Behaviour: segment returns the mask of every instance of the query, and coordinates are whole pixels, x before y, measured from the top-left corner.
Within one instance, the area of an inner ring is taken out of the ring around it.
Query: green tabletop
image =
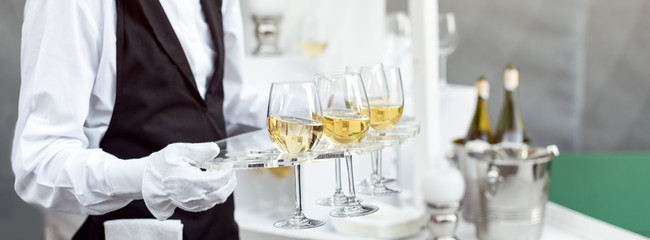
[[[551,184],[549,192],[549,200],[579,212],[650,238],[650,152],[626,153],[562,153],[552,161],[552,171]]]

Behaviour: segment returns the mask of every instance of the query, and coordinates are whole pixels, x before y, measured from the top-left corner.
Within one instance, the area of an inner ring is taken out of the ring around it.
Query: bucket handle
[[[504,180],[504,179],[500,174],[499,168],[493,165],[490,165],[487,172],[485,181],[486,183],[486,189],[485,193],[484,193],[486,197],[490,198],[496,195],[498,191],[498,189],[500,185]]]
[[[547,152],[548,152],[554,156],[555,157],[559,156],[559,150],[557,146],[555,145],[550,145],[546,147]]]

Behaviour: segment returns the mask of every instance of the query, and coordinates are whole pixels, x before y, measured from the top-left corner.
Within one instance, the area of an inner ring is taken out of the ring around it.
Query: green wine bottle
[[[487,102],[489,98],[489,83],[485,77],[481,76],[476,81],[477,98],[476,109],[472,121],[470,125],[466,136],[465,141],[466,142],[477,140],[481,140],[489,143],[492,137],[491,132],[491,126],[489,118]]]
[[[496,132],[494,137],[495,143],[517,144],[522,143],[528,143],[529,139],[526,135],[522,115],[519,106],[518,96],[519,76],[519,72],[515,66],[509,64],[506,67],[504,73],[504,100],[499,118],[498,120]]]

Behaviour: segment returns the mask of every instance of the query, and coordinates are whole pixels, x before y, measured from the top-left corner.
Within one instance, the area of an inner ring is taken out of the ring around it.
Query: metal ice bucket
[[[449,156],[458,166],[463,175],[466,184],[465,189],[462,206],[462,218],[471,222],[476,222],[478,214],[478,189],[476,169],[474,159],[471,159],[467,148],[465,148],[465,141],[462,139],[453,140],[453,153]]]
[[[467,156],[475,172],[475,184],[478,189],[476,193],[478,204],[476,222],[476,229],[478,237],[483,240],[516,240],[539,239],[541,235],[545,208],[548,197],[548,189],[550,181],[551,163],[552,158],[560,154],[555,144],[545,148],[522,145],[517,147],[507,147],[495,146],[479,151],[466,151]]]

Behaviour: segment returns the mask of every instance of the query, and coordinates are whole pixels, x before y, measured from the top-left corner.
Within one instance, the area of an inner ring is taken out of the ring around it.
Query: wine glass
[[[385,72],[382,63],[359,67],[358,69],[363,80],[369,100],[370,112],[371,118],[370,125],[374,130],[388,129],[394,126],[400,119],[402,115],[404,102],[401,75],[399,68],[388,68]],[[401,190],[387,187],[385,184],[393,179],[387,179],[382,176],[382,150],[371,153],[372,163],[372,174],[364,180],[357,184],[359,188],[358,192],[362,194],[377,196],[386,196],[395,195],[401,192]],[[347,69],[352,71],[353,67]]]
[[[327,46],[327,42],[322,27],[316,18],[311,16],[306,16],[303,21],[300,38],[300,44],[303,54],[310,58],[315,58],[322,54]]]
[[[452,13],[441,13],[439,16],[439,73],[439,80],[440,86],[447,86],[447,56],[454,52],[458,44],[458,35],[456,27],[455,19],[455,15]]]
[[[342,190],[341,173],[341,159],[336,157],[335,162],[335,190],[334,194],[329,197],[317,200],[317,204],[324,206],[344,206],[348,201],[348,196],[345,195]],[[342,73],[320,73],[315,76],[315,81],[318,85],[323,84],[321,85],[326,85],[328,80],[327,79],[328,77],[341,74]],[[329,104],[329,101],[324,104]]]
[[[267,127],[271,141],[278,150],[282,152],[281,158],[292,157],[300,158],[300,153],[310,152],[317,146],[323,133],[322,114],[320,102],[314,82],[278,82],[271,85],[268,109],[267,114]],[[288,229],[302,229],[318,227],[324,225],[323,221],[306,218],[303,213],[302,208],[301,165],[295,164],[294,170],[296,197],[296,206],[293,218],[278,221],[274,223],[274,227]]]
[[[370,122],[370,111],[367,97],[363,83],[359,74],[353,73],[342,73],[340,74],[333,74],[319,79],[318,86],[319,95],[323,104],[323,131],[328,140],[334,144],[339,148],[348,148],[353,144],[361,142],[364,138],[368,131]],[[352,159],[352,155],[346,155],[347,170],[349,186],[349,195],[347,203],[343,206],[330,212],[330,216],[335,217],[350,217],[367,215],[377,211],[378,207],[371,205],[361,204],[360,200],[356,198],[356,193],[354,181]]]

